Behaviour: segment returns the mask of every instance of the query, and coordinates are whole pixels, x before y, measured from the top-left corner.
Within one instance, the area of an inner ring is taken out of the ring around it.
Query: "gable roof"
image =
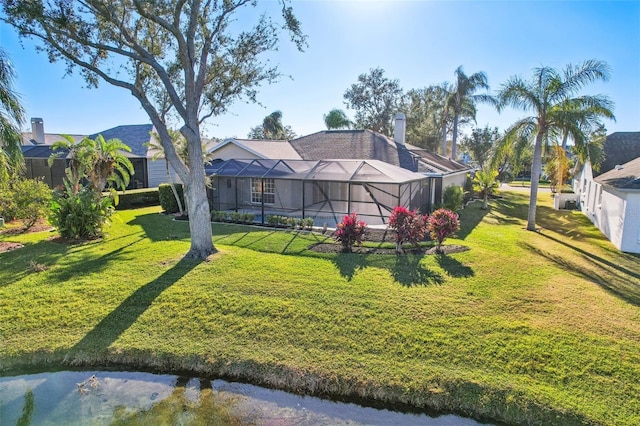
[[[638,158],[614,168],[607,172],[600,175],[594,179],[597,183],[615,188],[619,190],[640,190],[640,156]]]
[[[594,172],[595,176],[602,174],[614,169],[616,165],[621,165],[637,158],[640,157],[640,132],[616,132],[607,136],[606,140],[603,146],[605,157],[598,173]]]
[[[243,139],[228,139],[213,147],[210,152],[213,152],[226,146],[232,144],[244,149],[258,157],[272,159],[298,160],[302,159],[299,155],[287,140],[265,140]]]
[[[144,145],[149,142],[151,138],[150,133],[153,129],[153,124],[142,124],[140,125],[121,125],[89,136],[92,140],[100,134],[107,140],[116,138],[121,140],[125,144],[131,148],[131,152],[134,156],[143,157],[147,156],[148,147]]]

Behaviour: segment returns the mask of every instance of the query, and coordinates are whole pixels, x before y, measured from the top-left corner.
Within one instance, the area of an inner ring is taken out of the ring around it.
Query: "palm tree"
[[[534,68],[531,80],[524,80],[516,75],[503,84],[498,94],[498,112],[509,106],[531,112],[535,114],[519,120],[508,129],[503,139],[503,143],[508,144],[523,138],[530,141],[535,139],[531,179],[531,191],[528,215],[527,229],[532,231],[536,229],[535,225],[537,193],[540,174],[543,142],[548,146],[550,140],[557,137],[569,129],[573,132],[581,125],[575,111],[599,110],[603,113],[606,109],[611,117],[612,102],[605,96],[575,96],[586,84],[598,80],[607,81],[610,73],[609,67],[604,61],[589,60],[577,66],[568,65],[562,73],[551,67]]]
[[[473,179],[473,186],[475,190],[483,196],[483,202],[482,209],[488,209],[488,198],[493,192],[496,185],[496,179],[498,175],[498,171],[494,169],[489,169],[485,170],[477,170]]]
[[[457,152],[457,144],[458,128],[461,117],[467,117],[475,120],[476,112],[476,102],[485,102],[495,104],[494,98],[487,94],[474,94],[480,89],[489,89],[487,75],[483,72],[477,72],[468,77],[464,72],[461,65],[455,70],[456,81],[449,99],[449,104],[451,108],[453,116],[452,149],[452,159],[456,160]]]
[[[328,130],[335,129],[347,129],[351,128],[353,123],[349,120],[345,112],[337,108],[332,110],[328,113],[323,116],[325,124]]]
[[[20,101],[19,97],[13,89],[13,83],[16,75],[12,65],[8,57],[4,51],[0,48],[0,158],[3,166],[8,167],[19,167],[21,163],[22,158],[20,125],[24,122],[25,113]]]
[[[85,176],[90,183],[93,191],[100,194],[108,183],[112,183],[116,188],[125,189],[128,185],[131,176],[134,172],[133,165],[123,151],[131,152],[130,148],[119,139],[105,140],[102,135],[98,135],[95,139],[85,138],[77,144],[71,136],[63,135],[63,139],[51,145],[54,152],[49,159],[49,166],[56,159],[66,152],[70,171],[69,175],[74,193],[78,192],[80,188],[80,181]]]

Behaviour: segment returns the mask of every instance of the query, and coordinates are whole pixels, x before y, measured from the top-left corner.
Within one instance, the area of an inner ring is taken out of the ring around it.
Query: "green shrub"
[[[159,196],[159,190],[156,188],[144,188],[146,189],[133,190],[129,190],[123,193],[119,193],[119,202],[116,208],[118,210],[122,210],[142,207],[160,205]]]
[[[304,229],[310,230],[313,228],[314,224],[314,219],[312,218],[306,218],[304,219],[303,220],[303,225]]]
[[[174,213],[179,212],[179,207],[170,184],[169,183],[159,184],[158,189],[159,201],[162,208],[165,213]],[[185,206],[183,190],[183,184],[175,184],[175,187],[183,207],[184,208]]]
[[[67,181],[65,181],[65,191],[55,190],[53,194],[49,216],[50,223],[55,226],[62,237],[77,239],[91,239],[103,236],[103,227],[109,223],[109,219],[114,212],[113,201],[111,197],[104,197],[86,187],[81,187],[77,193],[73,192]]]
[[[245,223],[253,223],[254,219],[255,219],[255,215],[251,213],[244,213],[242,217],[242,221]]]
[[[45,217],[48,212],[51,198],[51,190],[46,184],[39,180],[33,179],[21,178],[11,185],[16,208],[15,214],[15,218],[21,220],[27,229],[32,227],[38,220]]]
[[[444,190],[443,195],[443,202],[442,204],[444,208],[454,211],[458,211],[462,208],[464,197],[464,192],[462,187],[458,185],[450,185]]]

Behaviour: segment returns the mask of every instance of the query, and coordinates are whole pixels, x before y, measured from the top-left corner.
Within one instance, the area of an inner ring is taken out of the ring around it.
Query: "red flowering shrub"
[[[358,217],[356,213],[353,213],[345,215],[341,223],[337,224],[337,229],[334,234],[335,239],[342,244],[345,251],[351,251],[354,244],[361,245],[363,240],[367,225],[364,221],[358,220]]]
[[[396,242],[396,250],[399,254],[402,249],[402,244],[406,242],[416,245],[425,238],[426,230],[426,216],[420,215],[415,210],[409,211],[407,208],[400,206],[394,208],[393,212],[389,219],[388,228],[394,231]]]
[[[431,238],[437,242],[437,252],[441,252],[441,245],[443,241],[454,233],[460,228],[458,215],[453,211],[446,209],[438,209],[429,216],[427,220],[427,227]]]

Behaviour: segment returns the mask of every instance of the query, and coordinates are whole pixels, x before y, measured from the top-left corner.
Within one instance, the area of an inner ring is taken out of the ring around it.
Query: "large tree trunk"
[[[202,166],[202,178],[198,178],[199,173],[194,173],[193,166],[190,175],[191,181],[186,186],[186,190],[187,204],[189,208],[189,224],[191,239],[191,246],[189,251],[185,256],[189,258],[204,259],[217,251],[213,244],[211,228],[211,220],[209,206],[206,194],[206,189],[204,177],[204,169]]]
[[[535,221],[536,217],[537,195],[539,183],[541,164],[541,159],[543,135],[543,131],[540,129],[537,135],[534,148],[533,159],[531,174],[530,199],[528,213],[527,231],[536,231],[536,226]]]
[[[185,182],[186,190],[186,202],[189,218],[189,223],[191,238],[191,247],[186,257],[198,259],[204,259],[217,251],[213,244],[211,225],[211,218],[207,196],[206,192],[204,162],[203,157],[202,144],[197,124],[190,127],[184,126],[181,131],[187,142],[189,161],[188,182]]]

